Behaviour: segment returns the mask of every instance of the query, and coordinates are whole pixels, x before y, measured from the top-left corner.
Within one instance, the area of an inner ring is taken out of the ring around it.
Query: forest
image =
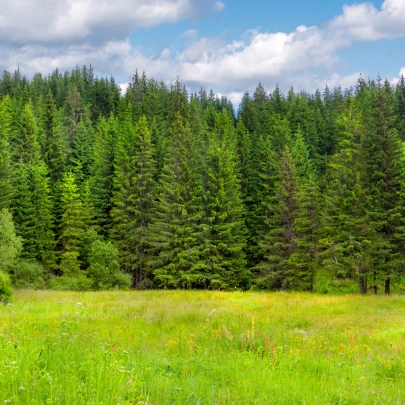
[[[374,80],[359,77],[357,85],[351,89],[327,88],[311,94],[290,90],[284,95],[278,87],[270,93],[259,83],[253,94],[245,93],[237,112],[229,100],[204,89],[190,94],[178,79],[171,86],[136,73],[124,94],[114,78],[98,78],[91,67],[84,66],[65,73],[56,70],[46,77],[38,73],[29,80],[20,71],[3,73],[0,84],[0,299],[7,295],[9,280],[18,288],[46,288],[70,290],[139,289],[282,290],[328,292],[388,293],[405,289],[405,77],[395,85],[378,77]]]

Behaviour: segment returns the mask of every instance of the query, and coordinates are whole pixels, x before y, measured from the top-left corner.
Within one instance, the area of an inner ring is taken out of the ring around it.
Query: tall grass
[[[23,404],[263,404],[405,404],[405,301],[403,297],[322,296],[309,294],[189,292],[178,291],[81,293],[20,291],[15,294],[13,306],[0,306],[0,403]]]

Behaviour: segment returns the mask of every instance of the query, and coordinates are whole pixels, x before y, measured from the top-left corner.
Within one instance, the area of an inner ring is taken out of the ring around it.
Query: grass
[[[334,296],[276,293],[239,293],[165,291],[131,292],[76,293],[43,291],[20,291],[15,294],[12,306],[0,306],[0,404],[142,404],[146,405],[185,404],[405,404],[405,299],[400,296],[386,297]]]

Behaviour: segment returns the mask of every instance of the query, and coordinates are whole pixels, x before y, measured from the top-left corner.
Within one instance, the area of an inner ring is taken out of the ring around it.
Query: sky
[[[178,77],[192,91],[204,87],[229,97],[234,104],[238,103],[245,91],[253,91],[260,81],[269,92],[278,84],[284,92],[292,86],[297,90],[311,91],[340,85],[344,88],[354,85],[360,74],[366,77],[375,77],[379,74],[394,83],[405,70],[405,0],[383,0],[370,2],[331,0],[60,0],[0,0],[0,69],[14,70],[18,68],[29,78],[36,72],[47,74],[54,69],[69,70],[77,65],[92,64],[97,74],[105,76],[113,75],[124,87],[136,71],[146,71],[148,77],[171,83]]]

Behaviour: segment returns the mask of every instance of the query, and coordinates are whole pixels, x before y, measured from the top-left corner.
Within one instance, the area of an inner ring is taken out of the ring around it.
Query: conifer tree
[[[13,153],[15,162],[26,164],[39,162],[40,156],[40,148],[38,140],[38,127],[30,104],[26,104],[21,112],[20,116],[17,118],[17,122],[14,123],[15,131],[13,131],[12,144]]]
[[[15,161],[13,175],[14,192],[12,206],[15,223],[18,235],[22,237],[24,249],[23,257],[37,260],[46,265],[48,271],[54,268],[56,259],[54,250],[55,246],[54,239],[51,194],[47,169],[41,157],[38,139],[38,127],[30,104],[26,104],[17,123],[14,135],[14,157]]]
[[[65,175],[61,185],[61,205],[62,211],[60,244],[61,242],[61,259],[60,268],[63,274],[72,276],[79,274],[81,262],[79,257],[80,253],[80,246],[84,231],[83,210],[79,192],[76,184],[74,175],[70,172]]]
[[[117,150],[116,165],[116,171],[114,181],[114,189],[112,201],[114,205],[111,211],[113,226],[111,230],[111,236],[119,250],[120,261],[122,269],[133,276],[134,285],[138,288],[145,284],[145,279],[150,275],[146,274],[146,263],[148,256],[148,245],[147,241],[148,231],[153,217],[155,205],[155,164],[153,160],[154,151],[152,146],[150,134],[145,116],[141,116],[137,124],[126,133],[122,134]]]
[[[337,140],[336,153],[330,158],[326,174],[327,185],[324,196],[323,223],[323,234],[320,243],[323,249],[321,256],[322,268],[328,272],[331,279],[347,278],[358,279],[361,293],[366,294],[370,268],[370,235],[367,224],[367,217],[364,205],[365,201],[364,186],[362,182],[362,174],[365,169],[361,154],[361,140],[363,136],[363,131],[361,123],[361,115],[356,100],[348,98],[345,109],[338,118],[336,123],[338,134]]]
[[[265,237],[261,245],[263,252],[264,259],[257,267],[260,272],[260,276],[256,283],[261,287],[268,288],[279,288],[284,289],[295,286],[295,276],[291,271],[288,261],[293,253],[297,253],[297,235],[296,224],[298,204],[298,183],[295,167],[290,149],[287,145],[281,158],[279,171],[274,198],[268,210],[268,217],[266,221],[269,228],[269,232]]]
[[[272,199],[274,198],[275,188],[275,182],[277,175],[278,154],[275,151],[270,137],[262,134],[252,146],[251,174],[249,178],[249,200],[245,203],[246,211],[246,224],[248,232],[247,237],[247,257],[250,268],[255,268],[263,259],[263,252],[260,246],[265,236],[269,231],[267,220]]]
[[[112,115],[108,120],[102,118],[98,126],[94,152],[94,159],[93,166],[91,171],[92,175],[90,179],[90,187],[93,199],[94,213],[94,220],[101,235],[107,236],[111,225],[110,213],[112,206],[111,200],[113,191],[114,165],[119,132],[117,119]]]
[[[148,262],[154,273],[156,286],[168,288],[187,288],[203,286],[206,278],[200,272],[198,268],[199,258],[199,247],[202,240],[202,236],[200,227],[202,215],[201,199],[202,197],[201,176],[199,172],[197,143],[191,132],[190,128],[187,122],[177,114],[170,131],[171,143],[160,180],[158,201],[154,220],[150,227],[150,233],[149,240],[154,252]]]
[[[402,154],[398,133],[395,127],[395,120],[392,89],[388,83],[383,86],[379,77],[375,88],[372,92],[372,107],[365,117],[366,136],[362,140],[363,155],[366,162],[364,181],[366,189],[366,209],[370,224],[375,233],[373,240],[373,264],[377,278],[385,283],[385,292],[389,295],[391,280],[397,276],[401,268],[401,261],[398,261],[399,256],[403,256],[404,251],[401,245],[396,243],[396,234],[403,221],[403,211],[400,194],[402,184],[400,163]]]
[[[205,196],[204,201],[205,208],[204,217],[204,236],[199,266],[204,280],[205,288],[226,289],[240,287],[247,288],[250,284],[250,272],[246,270],[245,250],[246,240],[240,186],[236,164],[237,163],[236,140],[232,123],[227,113],[224,109],[221,113],[217,114],[216,124],[210,137],[207,155],[207,164],[205,168],[208,180],[204,192]]]
[[[8,95],[0,103],[0,209],[9,208],[12,196],[12,167],[10,145],[10,137],[12,120],[11,109],[11,101]]]
[[[60,181],[63,174],[65,162],[63,148],[64,148],[59,116],[51,91],[49,92],[44,101],[41,112],[41,128],[39,137],[41,148],[41,153],[43,160],[47,166],[50,179],[51,179],[51,188]]]
[[[30,164],[26,166],[19,165],[16,170],[15,187],[15,194],[13,202],[13,208],[17,230],[23,241],[23,257],[37,260],[46,265],[49,270],[54,269],[56,263],[55,244],[54,238],[51,195],[47,170],[46,166],[41,161],[36,164]]]

